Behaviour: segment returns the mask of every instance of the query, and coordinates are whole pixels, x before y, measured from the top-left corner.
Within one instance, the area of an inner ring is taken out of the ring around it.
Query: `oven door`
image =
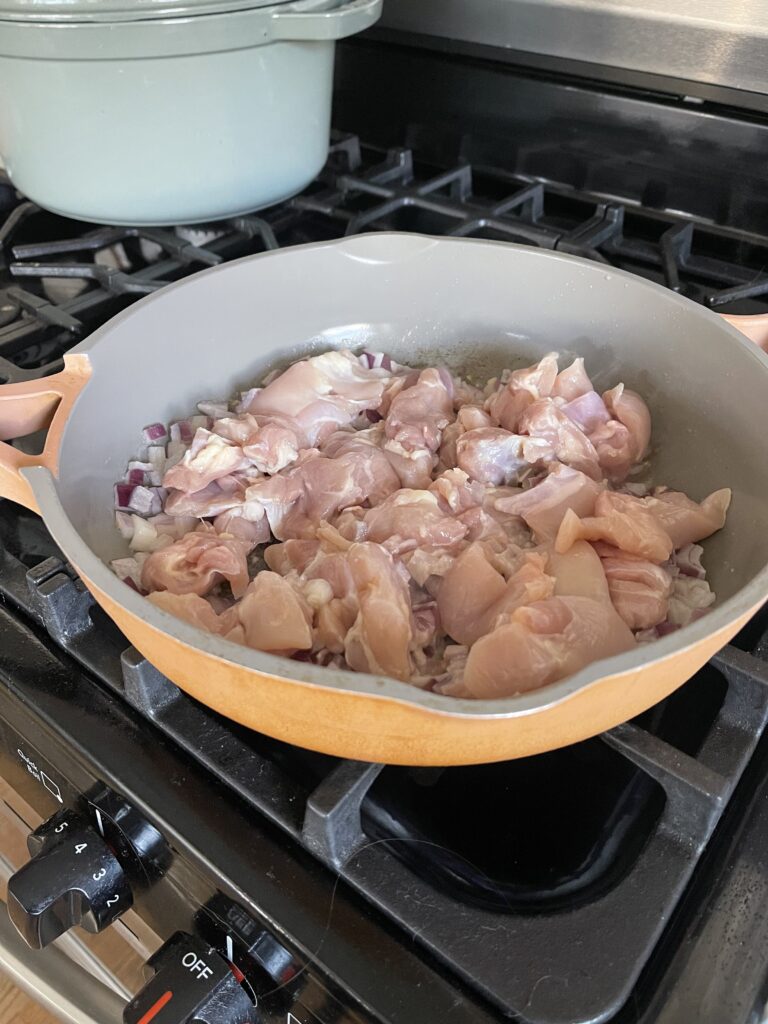
[[[65,949],[59,943],[45,950],[32,952],[20,938],[11,923],[4,903],[0,908],[0,969],[18,986],[49,1011],[51,1015],[68,1024],[121,1024],[126,998],[74,961]]]

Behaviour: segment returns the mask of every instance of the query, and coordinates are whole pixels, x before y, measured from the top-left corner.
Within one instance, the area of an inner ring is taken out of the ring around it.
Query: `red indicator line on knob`
[[[173,993],[169,990],[164,993],[142,1017],[136,1024],[149,1024],[157,1015],[172,999]]]

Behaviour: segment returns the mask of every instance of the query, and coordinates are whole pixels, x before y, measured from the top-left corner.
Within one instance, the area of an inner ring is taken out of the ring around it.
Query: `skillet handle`
[[[65,423],[74,403],[90,376],[92,366],[84,353],[64,356],[64,369],[59,373],[33,381],[0,386],[0,497],[15,501],[35,512],[39,512],[32,490],[20,471],[25,467],[42,466],[56,474],[58,467],[59,448]],[[50,426],[43,451],[40,455],[29,455],[3,442],[33,433]]]
[[[765,351],[768,351],[768,314],[746,315],[738,315],[720,314],[724,319]]]

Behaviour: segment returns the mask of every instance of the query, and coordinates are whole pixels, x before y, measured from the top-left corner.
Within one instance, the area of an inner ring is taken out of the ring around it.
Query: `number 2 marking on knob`
[[[115,895],[107,900],[106,903],[107,907],[111,907],[119,901],[119,895]]]
[[[98,871],[93,873],[92,877],[94,881],[98,881],[104,877],[107,873],[106,868],[103,868]]]

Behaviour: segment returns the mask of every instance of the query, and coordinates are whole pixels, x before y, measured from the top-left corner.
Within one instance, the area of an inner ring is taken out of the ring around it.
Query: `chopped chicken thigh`
[[[233,643],[326,667],[327,672],[351,670],[385,676],[454,697],[499,698],[545,686],[579,671],[591,662],[630,650],[693,622],[714,603],[697,543],[724,526],[732,493],[720,489],[699,502],[680,492],[638,481],[651,445],[651,415],[644,399],[621,383],[599,394],[580,356],[561,369],[555,352],[478,387],[440,367],[417,369],[396,364],[386,354],[333,350],[298,361],[230,402],[201,402],[198,416],[145,429],[145,438],[171,437],[166,447],[152,440],[116,489],[116,521],[130,554],[113,562],[114,571],[160,610]]]

